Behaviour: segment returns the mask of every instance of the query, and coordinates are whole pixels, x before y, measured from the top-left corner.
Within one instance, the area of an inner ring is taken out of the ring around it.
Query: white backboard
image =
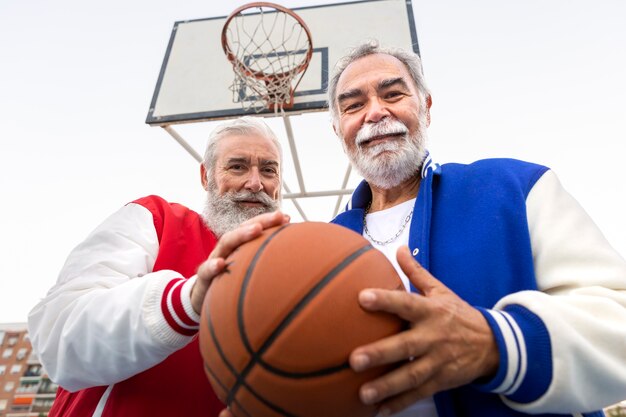
[[[235,77],[231,63],[227,60],[222,48],[221,33],[227,16],[175,22],[146,121],[150,125],[160,125],[230,118],[248,114],[273,115],[273,111],[267,110],[258,113],[254,110],[245,110],[231,89]],[[293,114],[326,110],[326,91],[329,73],[337,61],[347,50],[368,39],[376,39],[383,45],[392,45],[420,53],[414,21],[411,0],[369,0],[362,1],[291,9],[303,19],[311,31],[314,50],[310,64],[295,93],[294,106],[285,112]]]

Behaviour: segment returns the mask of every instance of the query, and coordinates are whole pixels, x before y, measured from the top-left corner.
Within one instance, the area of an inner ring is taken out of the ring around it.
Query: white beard
[[[412,176],[417,175],[421,165],[427,154],[425,146],[427,139],[425,129],[421,126],[426,126],[424,121],[420,120],[419,127],[415,134],[411,136],[405,124],[398,120],[387,117],[375,124],[364,124],[359,130],[355,139],[356,150],[348,150],[343,139],[344,148],[355,169],[368,183],[383,189],[390,189],[397,186]],[[396,140],[386,141],[382,143],[365,148],[362,144],[372,137],[402,133],[403,137]]]
[[[248,220],[260,214],[276,211],[280,208],[280,201],[272,199],[269,195],[262,191],[257,192],[253,192],[245,190],[228,192],[220,196],[214,179],[209,179],[208,183],[206,200],[203,215],[203,219],[205,223],[218,238],[227,232],[235,229],[243,222]],[[245,207],[240,204],[241,201],[257,201],[263,204],[263,206],[257,207]]]

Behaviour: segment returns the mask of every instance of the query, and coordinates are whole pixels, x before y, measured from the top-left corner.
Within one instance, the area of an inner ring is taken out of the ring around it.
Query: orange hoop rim
[[[304,71],[308,66],[312,57],[313,49],[311,32],[303,19],[290,9],[274,3],[266,2],[252,2],[241,6],[234,10],[227,18],[222,31],[221,38],[222,46],[228,60],[235,66],[239,68],[244,68],[244,75],[271,82],[272,80],[284,77],[291,73],[297,74]],[[295,70],[281,73],[266,73],[262,71],[252,71],[245,69],[245,65],[233,54],[228,46],[227,31],[230,22],[243,11],[248,9],[261,7],[272,8],[285,13],[294,18],[303,28],[308,38],[309,47],[306,54],[305,59]]]

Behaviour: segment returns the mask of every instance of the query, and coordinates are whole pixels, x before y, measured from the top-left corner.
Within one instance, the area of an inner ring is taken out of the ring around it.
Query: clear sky
[[[226,15],[245,1],[151,0],[92,2],[73,0],[0,0],[0,187],[2,194],[0,225],[0,322],[24,322],[30,309],[54,283],[68,252],[107,216],[127,202],[153,193],[200,210],[204,198],[195,161],[162,129],[144,124],[174,21]],[[430,148],[436,160],[466,162],[486,157],[514,157],[544,164],[554,168],[564,185],[582,204],[621,255],[626,256],[626,204],[623,148],[626,137],[626,3],[621,0],[531,0],[520,2],[493,0],[413,0],[418,36],[428,84],[433,96]],[[308,190],[339,188],[346,164],[325,112],[294,117],[292,121]],[[304,200],[303,204],[310,220],[327,221],[332,215],[335,199]],[[212,123],[176,127],[200,153]],[[318,0],[286,0],[280,4],[291,7],[332,3]],[[298,188],[291,166],[285,166],[290,188]],[[268,120],[282,138],[286,138],[281,120]],[[301,220],[291,204],[286,202],[284,210]],[[359,182],[353,174],[349,184]]]

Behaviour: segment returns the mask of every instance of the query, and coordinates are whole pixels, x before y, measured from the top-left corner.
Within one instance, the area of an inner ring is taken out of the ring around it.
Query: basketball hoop
[[[235,76],[231,89],[233,93],[233,102],[240,102],[245,110],[254,109],[257,113],[267,108],[276,111],[292,108],[294,101],[294,93],[311,60],[313,50],[310,31],[304,21],[292,10],[276,4],[264,2],[254,2],[239,7],[229,15],[224,25],[221,38],[223,49],[228,59],[232,63]]]

